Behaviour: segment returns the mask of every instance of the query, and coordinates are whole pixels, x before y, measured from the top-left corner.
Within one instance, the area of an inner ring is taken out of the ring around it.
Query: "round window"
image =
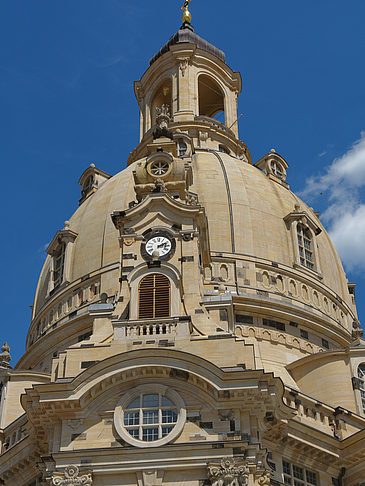
[[[282,167],[275,161],[271,161],[271,170],[273,174],[277,177],[283,180],[284,174]]]
[[[177,436],[181,431],[185,421],[186,413],[184,404],[180,396],[174,391],[162,385],[154,386],[141,386],[126,394],[122,399],[115,410],[114,421],[116,429],[120,436],[127,442],[138,447],[153,447],[165,444]]]
[[[152,175],[157,177],[165,175],[168,172],[169,168],[169,163],[165,161],[157,161],[150,164],[149,170]]]

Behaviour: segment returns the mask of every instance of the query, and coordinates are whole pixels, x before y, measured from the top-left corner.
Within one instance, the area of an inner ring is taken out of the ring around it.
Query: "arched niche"
[[[201,74],[198,79],[199,110],[199,115],[208,117],[212,118],[216,118],[223,123],[225,123],[225,105],[224,94],[219,84],[211,77],[205,74]],[[220,114],[223,113],[223,116]]]
[[[164,105],[166,105],[171,116],[172,114],[171,108],[172,106],[172,83],[170,79],[164,79],[160,84],[153,95],[152,100],[150,107],[151,119],[151,126],[154,126],[156,122],[156,108],[160,108]]]

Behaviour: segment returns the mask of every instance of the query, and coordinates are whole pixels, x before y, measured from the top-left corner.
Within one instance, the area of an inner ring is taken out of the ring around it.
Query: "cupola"
[[[142,143],[150,137],[155,127],[158,110],[164,105],[170,114],[169,128],[173,131],[188,132],[187,124],[197,136],[196,146],[205,146],[205,136],[209,139],[212,131],[218,132],[214,135],[215,145],[208,148],[218,150],[219,146],[228,147],[226,152],[231,153],[240,158],[246,158],[241,154],[247,154],[247,159],[250,159],[246,146],[238,140],[238,127],[237,100],[242,87],[242,81],[240,73],[232,71],[230,67],[225,63],[225,53],[214,46],[195,33],[192,25],[187,21],[182,26],[158,52],[150,59],[150,66],[141,79],[135,82],[135,93],[140,109],[140,139]],[[138,156],[146,155],[142,152],[138,151]],[[227,142],[227,136],[231,141]]]
[[[222,113],[221,120],[238,138],[237,119],[237,99],[242,87],[242,82],[240,74],[232,71],[225,63],[225,53],[209,43],[195,33],[193,27],[186,21],[179,30],[158,52],[150,61],[150,67],[140,81],[135,82],[135,91],[141,112],[141,138],[154,125],[156,114],[155,109],[164,105],[168,105],[173,121],[186,120],[192,120],[196,117],[205,117],[214,118],[218,113]]]

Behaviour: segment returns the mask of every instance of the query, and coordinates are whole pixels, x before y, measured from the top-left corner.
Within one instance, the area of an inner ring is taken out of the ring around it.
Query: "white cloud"
[[[334,242],[347,269],[355,272],[365,270],[365,201],[361,201],[361,189],[365,189],[365,132],[362,132],[360,137],[347,152],[340,157],[335,159],[325,170],[323,174],[312,177],[306,181],[306,186],[301,195],[314,200],[320,193],[328,197],[328,205],[322,216],[329,227],[329,233]]]
[[[337,218],[333,218],[333,222],[330,228],[330,235],[334,242],[345,264],[347,269],[354,272],[362,270],[365,268],[365,204],[360,204],[354,212],[348,212]]]

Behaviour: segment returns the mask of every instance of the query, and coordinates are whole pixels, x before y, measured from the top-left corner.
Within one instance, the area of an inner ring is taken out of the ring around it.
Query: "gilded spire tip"
[[[189,23],[190,25],[192,18],[192,16],[188,9],[191,0],[185,0],[183,6],[180,8],[184,11],[182,15],[182,19],[183,23]]]

